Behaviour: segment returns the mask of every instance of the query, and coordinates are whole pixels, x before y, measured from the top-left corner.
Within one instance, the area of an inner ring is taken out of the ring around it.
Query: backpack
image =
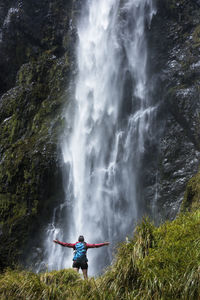
[[[73,260],[78,261],[86,261],[86,262],[88,261],[86,255],[87,248],[86,247],[86,243],[84,242],[80,242],[76,243],[74,247],[75,251],[75,256],[74,254]]]

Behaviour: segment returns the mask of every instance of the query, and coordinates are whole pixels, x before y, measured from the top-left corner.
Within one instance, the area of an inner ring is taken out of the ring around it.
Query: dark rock
[[[74,57],[70,55],[74,40],[70,25],[73,9],[73,1],[56,1],[52,0],[40,1],[16,1],[12,0],[0,5],[0,54],[1,58],[0,67],[0,187],[0,214],[1,222],[0,269],[23,260],[25,253],[30,251],[30,247],[38,247],[38,238],[43,226],[49,220],[54,206],[63,198],[62,175],[62,161],[59,146],[59,138],[64,127],[65,122],[61,112],[68,99],[67,87],[69,82],[70,62]]]
[[[161,87],[160,97],[164,100],[161,103],[159,113],[162,126],[165,119],[165,125],[160,136],[159,162],[157,182],[157,197],[156,201],[157,213],[156,219],[174,218],[179,210],[188,180],[197,172],[200,159],[200,117],[200,99],[199,88],[200,84],[199,69],[199,18],[200,10],[194,1],[177,1],[169,0],[164,2],[158,0],[158,13],[152,24],[153,27],[152,32],[156,31],[156,35],[151,39],[152,51],[152,57],[158,54],[159,60],[156,68],[153,72],[158,72],[159,76],[158,82]],[[157,28],[160,28],[157,33]]]

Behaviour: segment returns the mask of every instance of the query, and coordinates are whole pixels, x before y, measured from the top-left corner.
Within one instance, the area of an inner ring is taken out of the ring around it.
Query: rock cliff
[[[0,269],[13,264],[27,249],[29,243],[33,245],[40,228],[47,222],[51,212],[51,208],[63,195],[61,172],[61,161],[59,153],[58,140],[64,125],[64,120],[62,116],[63,105],[67,102],[68,96],[67,86],[72,58],[70,52],[73,44],[71,20],[73,1],[33,1],[1,1],[0,8],[0,54],[1,58],[0,67],[0,141],[0,228],[1,240],[0,251],[1,255],[0,262]]]
[[[188,181],[198,170],[200,156],[200,133],[199,129],[200,123],[200,95],[199,91],[200,83],[200,24],[199,20],[200,12],[200,6],[198,1],[190,1],[184,0],[178,1],[169,0],[165,1],[157,1],[158,12],[152,24],[152,38],[151,42],[152,50],[152,56],[155,73],[159,74],[157,95],[162,99],[158,118],[161,130],[160,135],[160,146],[157,160],[158,164],[157,183],[157,219],[174,218],[179,209],[184,196],[186,186]],[[188,201],[188,191],[185,196],[184,204]]]

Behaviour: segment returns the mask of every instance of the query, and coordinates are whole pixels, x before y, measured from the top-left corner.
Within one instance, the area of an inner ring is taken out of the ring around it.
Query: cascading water
[[[77,30],[78,34],[77,57],[78,73],[76,81],[75,96],[73,111],[66,111],[66,119],[68,124],[73,123],[71,132],[66,134],[67,138],[63,143],[63,155],[66,168],[65,184],[66,198],[65,203],[55,209],[53,221],[47,231],[47,253],[49,269],[58,269],[72,266],[72,250],[52,244],[52,240],[56,238],[67,242],[75,242],[79,234],[83,234],[89,243],[101,242],[107,240],[114,244],[124,238],[133,231],[134,224],[141,215],[142,187],[139,180],[142,166],[141,160],[145,150],[145,141],[152,138],[151,124],[154,117],[155,109],[149,96],[149,90],[147,74],[147,64],[148,60],[145,30],[150,24],[154,11],[153,0],[88,0],[83,8]],[[93,275],[101,271],[112,259],[112,247],[89,250],[89,273]]]

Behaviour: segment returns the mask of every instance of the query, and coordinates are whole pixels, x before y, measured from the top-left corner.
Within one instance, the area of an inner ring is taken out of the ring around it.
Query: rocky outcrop
[[[38,0],[34,1],[28,0],[29,1],[5,0],[0,6],[0,54],[1,58],[0,67],[0,92],[1,94],[13,86],[14,87],[16,75],[21,65],[27,62],[31,59],[36,58],[44,51],[51,51],[58,57],[62,56],[67,49],[67,47],[69,52],[68,42],[69,38],[70,20],[72,16],[72,9],[73,1],[53,0],[40,1]]]
[[[42,226],[47,222],[52,212],[52,206],[62,199],[63,193],[61,173],[62,163],[59,153],[58,141],[65,123],[62,115],[63,107],[67,102],[68,97],[67,86],[69,81],[70,63],[72,59],[71,51],[73,40],[71,23],[73,1],[56,1],[52,0],[42,1],[29,1],[5,1],[0,8],[0,24],[1,28],[0,51],[1,60],[0,65],[0,142],[0,234],[1,240],[0,251],[1,255],[0,262],[0,269],[18,262],[23,253],[27,251],[29,244],[34,244],[34,240]]]
[[[180,207],[188,180],[197,172],[199,164],[200,154],[200,117],[200,95],[199,91],[200,81],[200,30],[199,19],[200,9],[198,1],[191,1],[183,0],[177,1],[169,0],[167,1],[157,1],[158,12],[152,24],[152,38],[151,43],[154,62],[154,72],[158,74],[158,81],[160,88],[156,94],[162,98],[158,117],[161,130],[160,133],[160,142],[158,155],[157,189],[156,208],[157,206],[156,218],[162,219],[169,218],[174,218]]]

